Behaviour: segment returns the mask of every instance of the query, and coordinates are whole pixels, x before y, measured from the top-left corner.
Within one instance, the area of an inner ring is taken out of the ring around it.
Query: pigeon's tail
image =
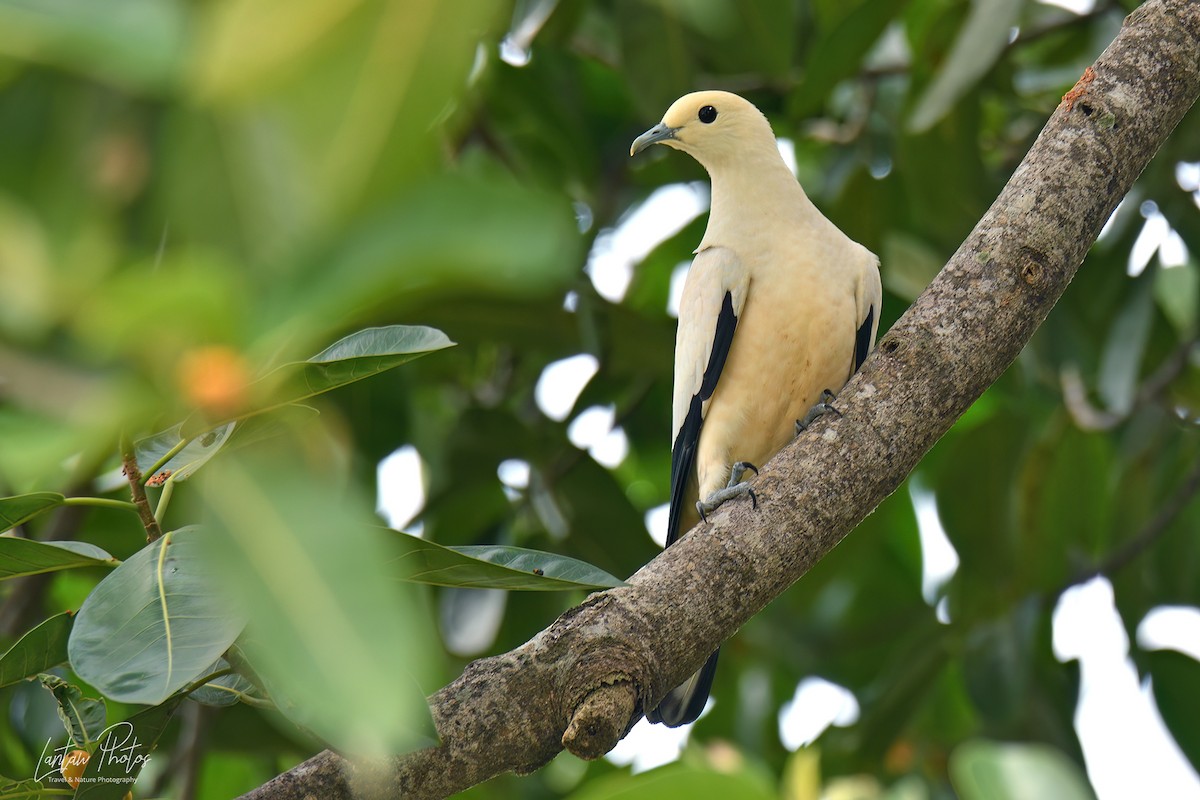
[[[656,707],[647,711],[646,718],[653,723],[660,723],[670,727],[678,727],[695,721],[703,711],[712,686],[718,660],[719,650],[712,653],[703,667],[682,684],[670,691]]]

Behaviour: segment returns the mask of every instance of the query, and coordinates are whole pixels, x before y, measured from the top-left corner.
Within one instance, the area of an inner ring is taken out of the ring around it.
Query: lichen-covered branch
[[[445,797],[504,771],[530,772],[564,748],[590,759],[610,749],[646,707],[699,667],[712,650],[800,577],[895,489],[953,423],[1015,359],[1068,285],[1108,216],[1200,93],[1200,3],[1183,0],[1151,0],[1131,15],[1120,33],[1052,117],[994,204],[931,285],[883,338],[876,352],[839,396],[840,419],[827,415],[764,468],[756,482],[758,510],[740,502],[723,507],[702,530],[685,537],[635,574],[626,586],[593,596],[510,653],[473,662],[459,678],[429,699],[442,744],[382,763],[353,765],[326,751],[247,795],[251,798]]]

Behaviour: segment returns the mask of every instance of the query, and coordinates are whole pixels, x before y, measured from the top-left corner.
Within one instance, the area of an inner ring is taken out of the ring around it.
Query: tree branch
[[[143,485],[142,476],[138,466],[134,446],[131,440],[122,433],[120,443],[122,470],[131,488],[131,500],[137,509],[139,516],[146,531],[148,543],[155,541],[162,536],[162,530],[151,508]]]
[[[592,596],[510,653],[472,662],[456,680],[429,699],[442,744],[381,763],[351,763],[326,751],[250,793],[247,798],[445,797],[505,771],[531,773],[564,748],[591,759],[610,749],[642,712],[699,667],[712,650],[801,576],[897,487],[950,426],[1014,360],[1070,282],[1105,220],[1200,93],[1200,2],[1151,0],[1132,14],[1116,39],[1094,64],[1094,79],[1055,112],[995,203],[926,291],[884,337],[875,353],[839,395],[840,418],[823,418],[763,469],[755,485],[760,504],[729,504],[634,575],[628,585]]]

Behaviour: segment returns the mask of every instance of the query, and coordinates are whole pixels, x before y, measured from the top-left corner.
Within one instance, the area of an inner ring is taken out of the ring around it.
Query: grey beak
[[[631,145],[630,154],[632,156],[652,145],[652,144],[675,138],[678,129],[669,127],[662,123],[659,123],[636,138]]]

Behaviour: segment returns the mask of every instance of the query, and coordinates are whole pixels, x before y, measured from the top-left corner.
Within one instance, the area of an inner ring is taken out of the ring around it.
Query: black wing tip
[[[874,305],[869,307],[868,312],[863,322],[859,327],[856,333],[854,373],[860,368],[866,359],[870,351],[875,311]]]

